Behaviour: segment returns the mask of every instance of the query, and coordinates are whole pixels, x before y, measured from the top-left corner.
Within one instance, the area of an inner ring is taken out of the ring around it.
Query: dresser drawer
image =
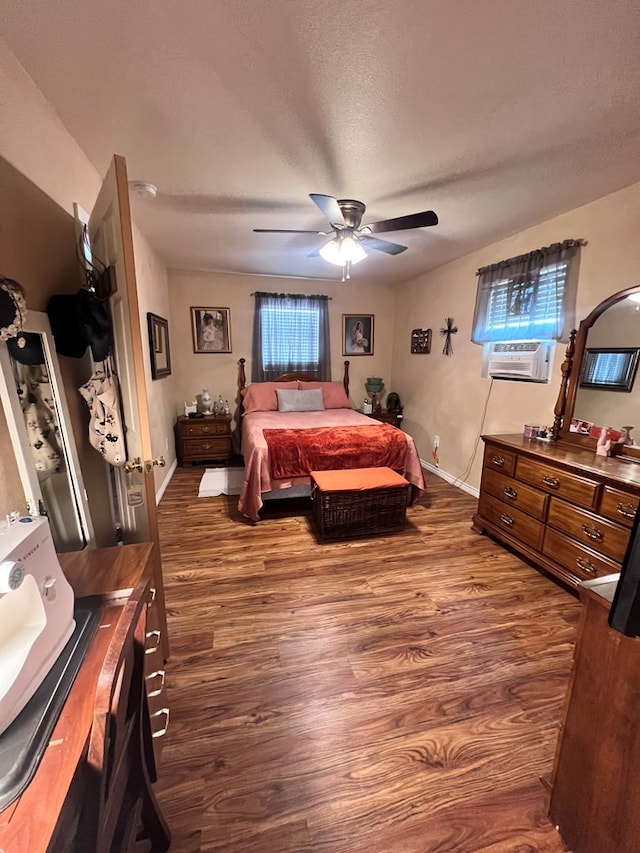
[[[579,504],[587,508],[595,508],[598,486],[597,482],[554,467],[546,465],[525,457],[520,457],[517,464],[516,477],[541,489],[551,494],[555,494]]]
[[[205,421],[199,422],[194,419],[184,424],[183,429],[183,433],[184,437],[195,437],[215,435],[225,435],[229,434],[229,425],[226,420],[220,421]]]
[[[540,519],[544,519],[549,498],[547,494],[490,469],[484,469],[482,479],[482,489],[504,502]]]
[[[539,551],[542,545],[544,528],[543,524],[521,511],[484,492],[480,497],[479,510],[480,515],[515,538],[529,545]]]
[[[184,446],[184,453],[185,457],[196,459],[203,458],[220,458],[227,457],[230,452],[230,438],[221,438],[217,439],[190,439],[185,441]]]
[[[551,528],[547,528],[542,549],[544,554],[579,578],[584,580],[620,572],[621,567],[619,563],[613,561],[596,552],[582,546],[574,540]]]
[[[487,470],[496,470],[506,475],[512,476],[515,470],[516,454],[512,452],[504,450],[493,445],[486,445],[484,455],[484,468]]]
[[[629,527],[631,527],[633,523],[640,499],[639,497],[624,491],[605,486],[601,497],[600,506],[600,514]]]
[[[548,524],[553,527],[562,531],[587,546],[619,562],[623,560],[630,534],[629,529],[613,523],[603,518],[587,512],[555,498],[551,498],[548,517]]]

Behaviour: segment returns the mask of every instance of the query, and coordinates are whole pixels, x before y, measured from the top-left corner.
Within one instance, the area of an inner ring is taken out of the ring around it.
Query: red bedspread
[[[325,427],[309,429],[264,429],[264,436],[268,447],[272,478],[279,479],[308,476],[310,471],[352,468],[385,467],[404,471],[406,448],[406,437],[397,429],[387,424],[372,426]]]

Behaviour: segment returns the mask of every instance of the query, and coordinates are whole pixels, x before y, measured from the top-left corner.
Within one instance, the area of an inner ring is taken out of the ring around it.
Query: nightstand
[[[377,413],[373,413],[368,416],[379,421],[390,424],[400,429],[402,426],[403,415],[404,414],[384,411]]]
[[[231,415],[208,415],[201,418],[189,418],[185,416],[180,416],[175,425],[176,451],[179,464],[186,465],[208,461],[219,461],[230,465],[232,454]]]

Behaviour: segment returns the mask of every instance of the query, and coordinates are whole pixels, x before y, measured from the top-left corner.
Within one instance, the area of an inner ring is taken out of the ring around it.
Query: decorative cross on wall
[[[446,327],[441,329],[440,330],[440,335],[444,337],[445,341],[443,349],[443,354],[450,357],[453,353],[451,338],[452,335],[457,333],[458,331],[457,327],[453,325],[453,318],[446,318]]]

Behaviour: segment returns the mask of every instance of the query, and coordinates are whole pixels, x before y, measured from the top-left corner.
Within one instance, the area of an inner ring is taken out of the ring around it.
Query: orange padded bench
[[[391,469],[384,467],[341,470],[315,471],[310,472],[312,489],[313,515],[319,538],[348,538],[397,532],[404,528],[406,521],[406,510],[410,495],[410,485],[406,479]]]

